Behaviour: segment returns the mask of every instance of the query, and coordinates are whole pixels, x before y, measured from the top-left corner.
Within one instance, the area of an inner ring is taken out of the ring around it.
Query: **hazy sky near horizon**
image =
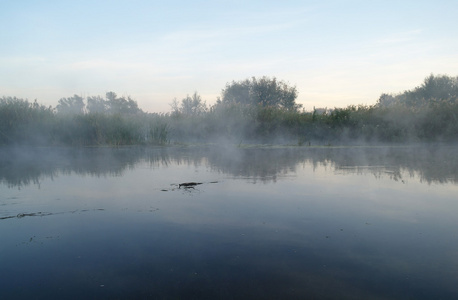
[[[420,1],[352,1],[141,1],[86,1],[11,1],[0,0],[0,96],[36,99],[42,104],[55,106],[60,98],[75,95],[87,96],[104,95],[109,91],[135,99],[143,110],[151,112],[168,112],[173,98],[180,99],[197,91],[208,104],[213,104],[228,82],[263,76],[275,77],[297,87],[299,94],[298,100],[308,111],[314,107],[345,107],[351,104],[374,104],[382,93],[395,93],[418,86],[430,73],[458,76],[458,0]]]

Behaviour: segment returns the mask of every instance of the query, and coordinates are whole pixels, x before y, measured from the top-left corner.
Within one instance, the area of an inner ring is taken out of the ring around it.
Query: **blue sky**
[[[418,86],[430,73],[458,76],[458,1],[271,1],[25,1],[0,1],[0,96],[15,96],[20,98],[37,99],[39,103],[55,106],[60,98],[76,94],[84,96],[104,95],[108,91],[134,98],[142,109],[151,112],[168,112],[173,98],[180,99],[197,91],[208,104],[213,104],[227,83],[252,77],[271,76],[296,86],[299,93],[298,101],[308,110],[318,107],[345,107],[351,104],[374,104],[382,93],[395,93]]]

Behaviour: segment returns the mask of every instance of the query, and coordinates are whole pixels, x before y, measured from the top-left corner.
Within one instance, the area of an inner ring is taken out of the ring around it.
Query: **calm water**
[[[331,148],[263,148],[241,149],[205,148],[29,149],[0,149],[0,299],[292,299],[457,299],[458,292],[458,147],[423,147]],[[200,182],[195,188],[179,188],[178,183]]]

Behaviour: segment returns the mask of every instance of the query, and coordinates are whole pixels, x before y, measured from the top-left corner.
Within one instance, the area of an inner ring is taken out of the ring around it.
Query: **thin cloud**
[[[210,28],[199,28],[175,31],[164,35],[161,40],[166,43],[174,43],[181,44],[196,43],[204,41],[224,41],[228,42],[235,38],[247,37],[256,35],[260,35],[287,30],[295,26],[296,22],[283,22],[269,25],[255,26],[242,26],[234,27],[230,26],[208,29]]]
[[[26,55],[22,56],[4,56],[0,57],[0,64],[5,67],[5,66],[9,65],[14,66],[20,66],[34,64],[41,64],[47,62],[48,60],[47,58],[40,56],[29,55]]]
[[[78,61],[71,63],[63,65],[63,69],[78,70],[89,70],[94,69],[98,70],[105,69],[136,69],[142,66],[137,63],[126,63],[117,61],[100,59],[93,59],[95,60],[90,60]]]
[[[381,45],[390,45],[404,43],[412,41],[416,39],[421,35],[423,31],[420,29],[415,29],[417,30],[413,30],[395,33],[388,36],[383,37],[375,41],[376,44]]]

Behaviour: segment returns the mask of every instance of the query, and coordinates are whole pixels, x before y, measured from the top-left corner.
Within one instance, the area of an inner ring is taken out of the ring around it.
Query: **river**
[[[407,147],[382,146],[374,147],[299,147],[265,146],[237,147],[199,146],[92,148],[0,148],[0,299],[416,299],[452,299],[458,296],[458,165],[457,146],[422,145]],[[179,185],[192,182],[190,188]]]

